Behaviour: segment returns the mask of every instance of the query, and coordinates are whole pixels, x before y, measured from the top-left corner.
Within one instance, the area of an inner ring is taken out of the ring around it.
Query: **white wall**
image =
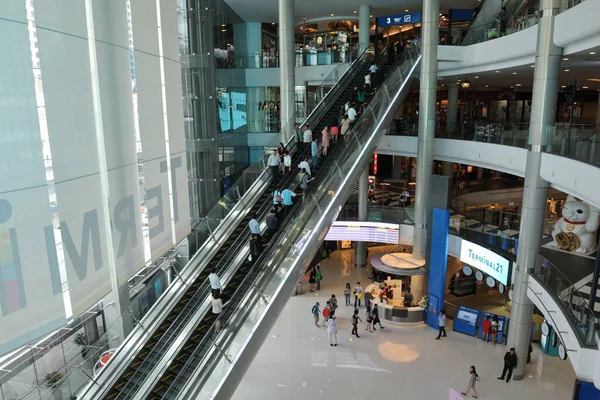
[[[443,161],[449,161],[482,167],[519,176],[525,176],[526,156],[526,150],[521,148],[480,142],[445,139],[434,139],[434,158]],[[577,197],[600,208],[600,168],[564,157],[545,153],[542,158],[541,176],[550,183],[552,187]],[[401,136],[384,136],[378,145],[377,153],[384,154],[416,157],[417,147],[417,138]]]
[[[537,25],[522,31],[494,40],[465,47],[439,46],[439,76],[459,75],[490,70],[496,70],[534,63],[537,37]],[[595,47],[600,45],[600,0],[588,0],[558,15],[556,19],[554,38],[555,44],[564,48],[563,54],[567,55]]]
[[[336,83],[339,79],[348,68],[350,64],[335,64],[331,65],[324,65],[304,67],[297,67],[295,70],[295,76],[296,86],[303,86],[307,82],[311,84],[319,84],[333,72],[337,67],[337,79],[331,80],[331,84]],[[280,68],[262,68],[260,69],[246,69],[246,86],[258,87],[265,86],[280,86]]]

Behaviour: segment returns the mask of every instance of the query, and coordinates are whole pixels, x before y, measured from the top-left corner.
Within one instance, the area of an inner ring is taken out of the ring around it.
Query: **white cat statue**
[[[554,240],[551,245],[566,251],[587,254],[595,250],[597,245],[597,232],[600,225],[600,210],[597,208],[569,195],[562,209],[562,217],[555,223],[552,235]]]

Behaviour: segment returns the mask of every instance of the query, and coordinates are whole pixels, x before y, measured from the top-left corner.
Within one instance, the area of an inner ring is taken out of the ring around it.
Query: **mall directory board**
[[[453,330],[459,332],[467,334],[472,336],[476,336],[478,321],[480,315],[480,311],[470,308],[462,306],[459,306],[454,317]]]
[[[490,321],[493,321],[494,317],[498,317],[498,329],[496,337],[496,343],[504,343],[505,330],[507,318],[504,316],[489,313],[485,312],[481,312],[481,316],[479,324],[479,328],[477,337],[483,339],[483,323],[488,315],[490,317]],[[492,339],[487,339],[490,340]]]

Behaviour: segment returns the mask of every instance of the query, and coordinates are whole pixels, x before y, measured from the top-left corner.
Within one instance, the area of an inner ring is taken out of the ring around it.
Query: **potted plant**
[[[83,333],[79,332],[81,333],[76,334],[73,343],[81,348],[81,355],[84,361],[87,357],[88,353],[88,341],[87,336]]]
[[[423,320],[426,321],[427,319],[428,299],[426,295],[423,295],[422,297],[417,304],[422,309],[423,315]]]
[[[58,371],[46,374],[44,381],[44,385],[49,389],[53,390],[53,396],[55,400],[63,400],[63,394],[60,388],[64,375]]]

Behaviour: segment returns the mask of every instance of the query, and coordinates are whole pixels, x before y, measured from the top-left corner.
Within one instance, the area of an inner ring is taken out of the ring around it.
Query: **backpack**
[[[318,308],[315,304],[312,309],[312,314],[314,315],[318,315]]]

